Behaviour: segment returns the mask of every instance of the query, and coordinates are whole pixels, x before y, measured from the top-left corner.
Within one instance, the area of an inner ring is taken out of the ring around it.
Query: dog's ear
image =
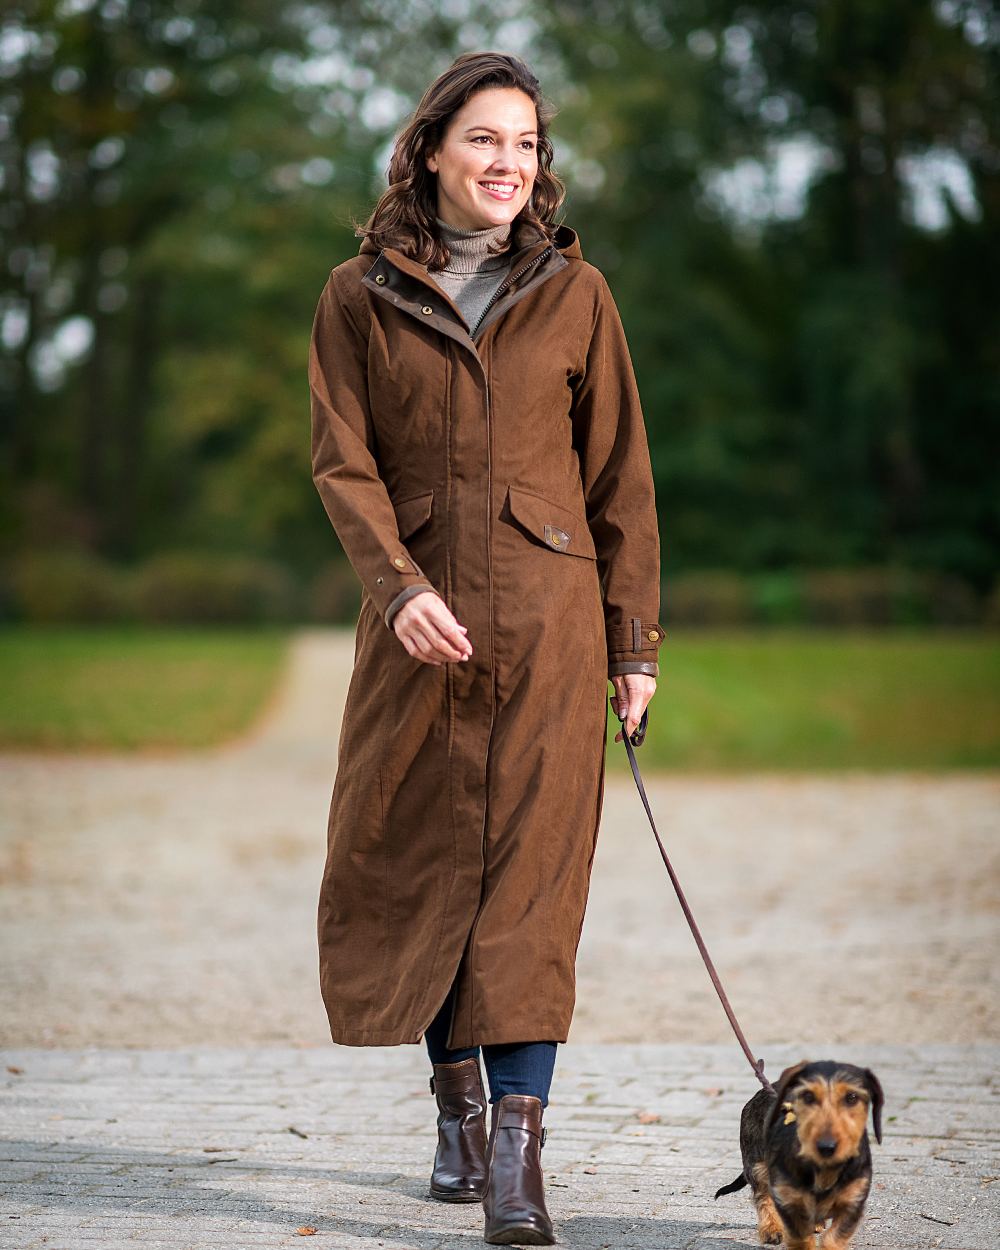
[[[871,1099],[873,1126],[876,1140],[881,1146],[882,1136],[881,1114],[884,1102],[884,1097],[882,1087],[877,1077],[869,1068],[864,1068],[863,1073],[864,1082]]]
[[[785,1068],[781,1073],[775,1088],[776,1096],[771,1105],[765,1120],[763,1129],[765,1138],[769,1135],[775,1118],[781,1108],[782,1103],[789,1088],[796,1078],[810,1064],[807,1059]]]

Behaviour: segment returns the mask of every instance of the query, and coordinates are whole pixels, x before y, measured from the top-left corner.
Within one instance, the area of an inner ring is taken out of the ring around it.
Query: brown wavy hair
[[[356,237],[369,237],[378,248],[392,247],[429,268],[440,269],[447,264],[451,253],[436,231],[437,176],[425,166],[425,156],[438,147],[454,114],[476,93],[490,87],[516,88],[532,98],[536,111],[538,169],[530,198],[511,224],[510,244],[516,246],[533,232],[552,243],[558,222],[553,219],[565,197],[565,186],[551,169],[554,152],[548,130],[556,110],[543,96],[538,80],[526,64],[517,56],[493,52],[471,52],[462,54],[430,84],[396,141],[387,172],[388,185],[364,226],[352,218]]]

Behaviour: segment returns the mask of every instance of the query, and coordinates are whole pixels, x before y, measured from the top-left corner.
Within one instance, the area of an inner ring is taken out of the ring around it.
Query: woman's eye
[[[473,143],[477,143],[481,140],[492,141],[492,137],[487,135],[481,135],[479,136],[475,136],[472,140]],[[526,148],[529,150],[533,150],[535,146],[534,142],[529,140],[521,141],[521,146]]]

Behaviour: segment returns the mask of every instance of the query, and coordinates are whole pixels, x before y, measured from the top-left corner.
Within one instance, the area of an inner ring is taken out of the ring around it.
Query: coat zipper
[[[486,832],[488,813],[489,768],[496,707],[495,670],[496,666],[494,624],[492,558],[492,410],[489,377],[486,381],[487,437],[487,516],[486,521],[488,570],[491,668],[494,675],[490,693],[491,697],[491,714],[486,754],[484,810],[481,834],[481,847],[483,866],[483,880],[486,875]],[[473,337],[490,309],[508,287],[553,250],[550,245],[502,282],[488,302],[470,333]],[[470,962],[474,952],[476,933],[482,912],[483,889],[482,884],[477,914],[469,940]],[[475,997],[470,997],[469,1011],[472,1018],[475,1014]],[[451,1024],[453,1026],[457,1000],[453,1004]]]
[[[496,672],[492,558],[492,411],[489,378],[486,383],[487,419],[487,516],[486,520],[488,569],[491,673],[491,713],[485,758],[483,816],[481,832],[481,851],[483,863],[480,898],[474,923],[469,942],[470,963],[474,953],[476,933],[481,916],[487,867],[486,834],[488,811],[489,768],[496,707],[496,691],[495,676]],[[474,981],[469,1004],[470,1017],[475,1018]]]
[[[543,260],[553,249],[550,245],[519,269],[516,273],[508,275],[501,283],[482,311],[475,325],[470,332],[470,337],[474,338],[476,332],[495,301],[500,297],[508,286],[515,281],[536,264]]]
[[[495,651],[492,562],[492,410],[489,380],[486,376],[487,444],[487,548],[488,566],[491,667],[495,675]],[[481,846],[484,878],[486,871],[486,832],[488,808],[489,765],[496,706],[495,678],[491,690],[491,714],[486,755],[486,769],[483,781],[488,793],[484,798],[484,812],[481,833]],[[503,281],[485,306],[470,334],[472,338],[490,309],[508,287],[553,250],[550,245]],[[474,949],[475,937],[481,913],[483,892],[481,887],[480,900],[469,941],[470,957]],[[457,998],[453,1001],[449,1032],[454,1022]],[[430,1022],[418,1034],[417,1041],[422,1038]],[[475,1004],[473,1000],[470,1004],[470,1015],[474,1015]]]

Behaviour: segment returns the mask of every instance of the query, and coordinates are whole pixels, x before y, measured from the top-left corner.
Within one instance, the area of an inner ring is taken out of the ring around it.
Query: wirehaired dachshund
[[[783,1245],[789,1250],[813,1250],[816,1233],[821,1233],[821,1250],[847,1250],[862,1216],[871,1185],[872,1161],[866,1127],[870,1107],[876,1140],[881,1144],[882,1087],[872,1070],[829,1060],[794,1064],[782,1071],[773,1094],[762,1088],[746,1104],[741,1113],[740,1140],[743,1174],[717,1191],[715,1198],[749,1185],[757,1215],[759,1241],[766,1245]]]

